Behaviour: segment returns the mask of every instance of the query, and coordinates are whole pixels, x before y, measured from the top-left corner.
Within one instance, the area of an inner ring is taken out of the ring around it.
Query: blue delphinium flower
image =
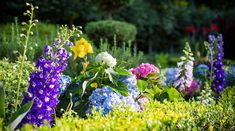
[[[46,45],[44,49],[44,55],[37,59],[36,64],[38,71],[35,71],[31,73],[30,78],[30,84],[28,90],[28,92],[24,94],[24,99],[23,97],[22,105],[32,100],[34,100],[32,107],[26,116],[21,122],[20,126],[24,124],[25,123],[27,123],[39,126],[43,125],[45,120],[49,122],[50,126],[51,125],[54,119],[54,113],[56,105],[59,103],[58,97],[59,95],[59,89],[60,87],[59,80],[61,76],[62,71],[67,67],[67,60],[68,60],[70,56],[68,52],[63,48],[58,48],[56,52],[52,53],[52,47]],[[55,43],[59,41],[58,39]]]
[[[176,76],[179,71],[178,68],[167,68],[165,74],[165,79],[166,77],[165,81],[165,85],[170,86],[170,84],[173,84],[177,78]]]
[[[67,88],[71,83],[71,81],[72,81],[70,77],[66,75],[62,75],[59,80],[59,82],[60,86],[59,91],[62,96],[65,92]]]
[[[229,66],[225,72],[225,74],[226,86],[234,86],[235,84],[235,67],[233,66]]]
[[[209,66],[213,65],[212,72],[213,70],[213,76],[210,76],[213,78],[212,89],[217,92],[221,92],[224,88],[225,84],[225,76],[223,68],[223,64],[222,59],[224,55],[223,48],[223,41],[222,36],[221,34],[216,37],[213,35],[209,35],[209,45],[211,49],[214,53],[213,57],[213,61],[210,61]],[[212,56],[207,56],[210,57]]]
[[[109,113],[114,107],[115,106],[122,107],[122,106],[126,107],[130,107],[131,110],[138,110],[139,108],[137,103],[135,100],[139,95],[140,93],[138,89],[135,85],[137,82],[135,76],[127,76],[129,77],[124,77],[120,78],[121,81],[127,84],[128,88],[129,96],[123,96],[115,92],[110,88],[106,86],[101,88],[98,88],[92,92],[91,96],[89,97],[89,101],[90,101],[88,110],[85,112],[90,113],[93,106],[96,108],[96,111],[100,111],[101,107],[103,110],[103,115],[105,115]]]

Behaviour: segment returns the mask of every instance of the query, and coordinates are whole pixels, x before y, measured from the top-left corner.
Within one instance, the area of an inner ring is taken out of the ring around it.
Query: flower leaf
[[[128,96],[129,95],[128,91],[128,87],[127,86],[124,82],[118,81],[117,80],[117,85],[111,84],[113,85],[108,86],[110,87],[117,93],[123,95],[124,96]]]
[[[147,89],[148,85],[148,83],[146,81],[142,80],[138,80],[137,85],[138,89],[139,87],[140,92],[142,92],[142,93]]]
[[[120,68],[116,68],[114,69],[115,71],[118,75],[131,76],[132,74],[128,71],[124,69]]]
[[[98,72],[94,75],[95,76],[89,79],[84,81],[82,85],[82,90],[83,88],[81,96],[83,96],[84,93],[87,87],[88,82],[89,83],[96,78],[99,72]]]
[[[10,131],[14,130],[22,120],[27,114],[30,110],[33,104],[33,101],[35,100],[33,100],[29,101],[29,102],[25,104],[11,116],[10,120],[10,124],[8,126]]]

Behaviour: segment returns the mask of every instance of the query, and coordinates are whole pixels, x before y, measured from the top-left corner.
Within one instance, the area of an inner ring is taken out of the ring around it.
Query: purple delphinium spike
[[[69,53],[63,48],[59,48],[53,55],[52,50],[52,48],[48,45],[47,44],[44,48],[44,54],[46,54],[38,58],[36,62],[36,66],[38,70],[31,73],[30,78],[30,84],[28,90],[28,92],[24,94],[24,99],[23,97],[22,105],[34,99],[34,102],[31,109],[26,116],[21,122],[20,126],[21,126],[25,123],[33,124],[39,126],[43,125],[45,120],[50,124],[50,127],[52,125],[54,118],[54,110],[56,106],[59,102],[58,98],[59,94],[59,90],[60,86],[59,81],[62,71],[67,67],[67,61],[69,58]],[[57,40],[53,43],[58,43],[54,46],[56,47],[59,45],[58,40]]]
[[[217,92],[221,92],[224,88],[225,84],[225,76],[224,72],[222,59],[224,55],[223,48],[223,39],[221,34],[216,37],[213,35],[209,35],[210,49],[211,47],[215,54],[212,62],[210,61],[209,65],[210,69],[212,64],[213,65],[212,69],[213,73],[213,76],[210,76],[213,78],[212,89],[213,90]],[[214,49],[215,48],[217,49]]]

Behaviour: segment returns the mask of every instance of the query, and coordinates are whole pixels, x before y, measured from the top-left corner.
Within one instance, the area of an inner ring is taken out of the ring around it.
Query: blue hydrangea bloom
[[[60,86],[59,91],[62,96],[65,92],[67,88],[71,83],[72,80],[71,79],[68,75],[62,75],[59,80],[59,82]]]
[[[176,81],[177,77],[176,77],[179,70],[177,69],[179,68],[167,68],[165,74],[165,79],[166,77],[165,81],[165,85],[171,86],[169,85],[172,84]]]
[[[201,64],[197,66],[195,72],[196,74],[202,77],[204,77],[208,74],[209,68],[208,66],[204,64]]]
[[[102,88],[98,88],[92,92],[91,96],[89,97],[89,101],[90,101],[88,110],[85,112],[90,113],[93,106],[96,108],[96,111],[100,111],[101,107],[103,110],[103,115],[105,115],[109,113],[114,107],[114,106],[123,107],[121,106],[127,107],[131,107],[129,108],[133,110],[137,110],[139,109],[138,104],[135,100],[138,96],[140,93],[138,89],[135,85],[132,85],[137,83],[135,76],[127,76],[129,77],[124,77],[120,78],[121,81],[127,84],[128,88],[129,96],[122,96],[113,91],[112,89],[106,86]]]
[[[226,86],[234,86],[235,84],[235,67],[233,66],[229,66],[225,72],[225,74]]]

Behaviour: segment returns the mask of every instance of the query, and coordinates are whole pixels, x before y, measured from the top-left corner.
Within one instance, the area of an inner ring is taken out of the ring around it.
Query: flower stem
[[[17,111],[17,107],[19,104],[19,95],[20,87],[22,79],[24,64],[26,56],[28,44],[30,33],[31,35],[31,29],[33,26],[33,17],[34,13],[33,15],[34,8],[35,7],[31,6],[31,10],[29,24],[27,32],[25,39],[25,42],[23,46],[24,46],[23,55],[21,56],[20,63],[19,72],[19,76],[17,86],[16,98],[16,102],[14,103],[15,111]]]

